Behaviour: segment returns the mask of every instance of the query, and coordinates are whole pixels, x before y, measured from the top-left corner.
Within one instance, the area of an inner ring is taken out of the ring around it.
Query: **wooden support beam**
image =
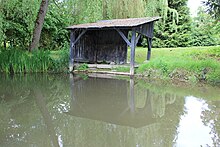
[[[131,43],[120,29],[116,28],[115,29],[123,39],[127,44],[127,45],[131,47]]]
[[[130,60],[130,75],[133,76],[134,75],[134,71],[135,59],[135,54],[136,40],[136,33],[135,29],[132,29],[132,32],[131,45]]]
[[[75,46],[75,45],[84,34],[86,33],[87,29],[84,29],[74,41],[72,45]]]
[[[75,45],[74,47],[73,43],[75,40],[75,31],[71,31],[70,34],[70,49],[69,53],[70,51],[69,65],[69,71],[72,72],[74,67],[74,51]]]
[[[136,47],[137,45],[137,44],[140,38],[141,34],[138,34],[137,38],[136,39]]]
[[[151,54],[151,50],[152,42],[152,38],[149,38],[147,37],[148,50],[147,53],[147,60],[150,60]]]

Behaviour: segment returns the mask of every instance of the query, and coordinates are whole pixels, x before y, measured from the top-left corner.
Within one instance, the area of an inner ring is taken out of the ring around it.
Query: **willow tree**
[[[82,0],[77,0],[76,4],[74,7],[76,15],[75,14],[76,20],[75,24],[76,23],[81,23],[94,22],[98,20],[105,19],[105,20],[108,19],[127,18],[138,17],[143,17],[145,16],[144,11],[145,13],[145,2],[142,0],[88,0],[80,1]]]
[[[143,17],[144,15],[144,9],[145,5],[143,0],[111,0],[113,1],[109,2],[109,6],[110,10],[109,10],[112,18],[128,18],[139,17]]]
[[[76,5],[75,3],[73,10],[74,8],[75,17],[77,17],[77,22],[80,23],[93,22],[97,20],[103,19],[107,19],[128,18],[139,17],[154,16],[162,16],[166,18],[168,13],[172,13],[173,18],[174,21],[178,20],[178,14],[176,10],[169,7],[168,4],[168,0],[86,0],[80,1],[82,0],[76,0]]]
[[[189,46],[190,42],[191,21],[190,16],[189,9],[187,6],[187,0],[169,0],[166,7],[167,9],[162,11],[163,13],[163,22],[156,26],[155,36],[155,40],[153,46],[156,47],[182,47]]]
[[[73,9],[73,17],[75,17],[75,22],[73,23],[81,23],[96,22],[98,20],[102,19],[102,0],[76,0],[74,5],[72,9]]]
[[[174,20],[178,20],[178,14],[176,10],[169,7],[168,6],[168,0],[102,0],[103,4],[103,14],[104,18],[130,18],[135,17],[154,16],[159,16],[159,15],[165,18],[166,18],[168,12],[172,13],[173,15]]]

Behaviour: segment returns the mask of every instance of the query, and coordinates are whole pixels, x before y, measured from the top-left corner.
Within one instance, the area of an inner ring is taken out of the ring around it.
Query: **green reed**
[[[66,59],[64,61],[64,56],[60,56],[62,57],[59,59],[54,60],[51,56],[51,55],[50,51],[39,50],[32,53],[25,51],[17,49],[9,49],[5,50],[0,50],[0,72],[11,73],[27,73],[40,72],[61,71],[62,67],[66,66],[68,63]]]

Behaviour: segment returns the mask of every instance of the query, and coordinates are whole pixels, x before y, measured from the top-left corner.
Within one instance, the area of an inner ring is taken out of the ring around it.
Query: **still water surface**
[[[150,81],[140,81],[117,79],[95,78],[83,76],[59,75],[41,75],[28,75],[22,76],[18,75],[11,77],[0,74],[0,146],[3,147],[169,147],[173,146],[182,147],[220,146],[220,89],[216,87],[195,87],[184,87],[167,85]]]

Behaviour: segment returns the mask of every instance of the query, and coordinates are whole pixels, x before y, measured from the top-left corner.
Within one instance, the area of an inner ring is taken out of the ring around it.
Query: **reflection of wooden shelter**
[[[110,123],[115,124],[126,126],[130,126],[136,128],[142,127],[151,124],[155,122],[155,119],[153,118],[153,114],[150,103],[149,98],[146,98],[145,104],[143,108],[139,108],[135,107],[133,91],[134,85],[130,85],[128,81],[124,80],[109,79],[95,78],[88,78],[90,79],[78,81],[70,85],[75,85],[71,88],[72,92],[72,100],[69,112],[66,112],[71,115],[90,119],[94,120],[98,120]],[[132,83],[134,82],[129,82]]]
[[[70,70],[72,70],[74,61],[81,62],[85,62],[94,63],[101,62],[108,63],[113,62],[117,64],[122,64],[126,63],[127,59],[127,46],[131,46],[130,65],[130,74],[132,75],[134,74],[135,48],[138,41],[141,35],[146,36],[148,43],[148,47],[147,60],[151,59],[150,58],[151,52],[151,47],[153,32],[154,21],[158,21],[159,17],[150,17],[146,18],[140,18],[120,19],[100,21],[95,23],[82,24],[76,25],[71,26],[67,28],[71,32],[70,39],[71,39],[70,44],[71,44],[70,51]],[[129,31],[132,31],[131,41],[129,41],[128,36]]]

